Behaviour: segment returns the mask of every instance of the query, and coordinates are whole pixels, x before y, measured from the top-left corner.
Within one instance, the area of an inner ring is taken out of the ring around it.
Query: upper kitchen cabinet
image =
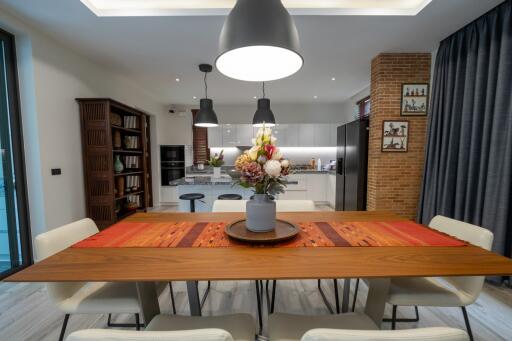
[[[298,136],[300,136],[300,138],[298,138],[298,144],[295,146],[306,147],[310,147],[315,146],[315,125],[313,124],[301,124],[299,125],[298,126]]]
[[[222,147],[236,147],[238,144],[237,125],[231,124],[223,124],[221,128],[222,132]]]
[[[314,127],[314,146],[319,147],[323,147],[334,146],[337,144],[333,144],[331,140],[331,125],[327,124],[315,124]]]
[[[222,126],[218,125],[220,126],[214,127],[212,127],[208,128],[208,145],[210,148],[215,147],[221,147],[223,146],[222,135]]]
[[[251,124],[237,124],[236,127],[237,142],[236,146],[251,146],[252,144],[252,139],[255,134],[258,130],[255,130]]]
[[[298,125],[290,124],[278,124],[273,129],[273,135],[278,139],[277,144],[282,147],[294,147],[298,145]]]

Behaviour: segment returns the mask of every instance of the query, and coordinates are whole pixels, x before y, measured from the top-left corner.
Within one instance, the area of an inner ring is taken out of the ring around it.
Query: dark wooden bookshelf
[[[150,137],[149,132],[149,116],[140,110],[108,98],[93,98],[83,99],[78,99],[81,121],[83,159],[85,183],[87,216],[94,220],[100,229],[107,227],[128,216],[138,211],[145,210],[152,205]],[[128,177],[138,178],[138,189],[132,192],[127,192],[128,184]],[[125,168],[122,173],[115,173],[114,168],[116,157],[120,158]],[[131,141],[127,136],[136,136],[138,149],[127,149],[128,144],[125,140]],[[122,181],[124,177],[123,196],[117,196],[119,186]],[[130,198],[138,205],[137,209],[128,208]],[[115,136],[121,139],[121,148],[115,148]],[[128,167],[128,161],[130,166],[136,165],[136,169]]]

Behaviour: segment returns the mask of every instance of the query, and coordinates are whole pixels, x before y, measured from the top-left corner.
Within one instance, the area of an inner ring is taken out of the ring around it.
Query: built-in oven
[[[173,166],[173,164],[169,164],[168,166],[161,165],[161,185],[164,186],[168,186],[174,181],[185,177],[185,169],[184,165],[181,165]]]
[[[181,145],[176,146],[176,145],[171,146],[165,145],[160,146],[160,158],[161,180],[161,186],[168,186],[174,181],[185,177],[185,147]]]
[[[162,145],[160,148],[160,160],[162,163],[167,162],[185,162],[185,146],[181,145]]]

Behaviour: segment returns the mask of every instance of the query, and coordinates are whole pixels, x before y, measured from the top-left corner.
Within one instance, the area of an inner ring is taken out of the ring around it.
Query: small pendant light
[[[270,99],[265,98],[265,83],[263,82],[262,88],[263,96],[258,101],[257,110],[253,118],[253,127],[262,127],[264,126],[269,127],[275,127],[275,117],[270,107]]]
[[[217,69],[226,76],[239,80],[248,81],[270,81],[287,77],[297,72],[303,66],[303,59],[298,52],[300,48],[299,36],[293,19],[280,0],[238,0],[227,18],[220,34],[219,45],[220,54],[216,61]]]
[[[199,67],[200,71],[204,72],[205,98],[200,99],[200,108],[195,118],[194,125],[198,127],[214,127],[218,126],[218,120],[216,114],[213,109],[213,101],[208,98],[207,75],[209,73],[212,71],[212,66],[208,64],[200,64]]]

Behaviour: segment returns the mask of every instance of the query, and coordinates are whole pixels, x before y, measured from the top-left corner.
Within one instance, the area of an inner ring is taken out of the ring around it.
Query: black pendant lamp
[[[194,125],[198,127],[214,127],[218,126],[218,120],[216,114],[213,109],[213,101],[208,98],[207,75],[209,73],[212,71],[212,66],[208,64],[200,64],[199,67],[200,71],[204,72],[205,98],[200,99],[200,108],[195,118]]]
[[[275,122],[275,117],[270,107],[270,99],[265,98],[265,84],[263,81],[262,91],[263,89],[263,94],[262,98],[258,99],[257,110],[253,118],[253,127],[274,127],[276,123]]]
[[[299,71],[303,64],[303,59],[299,53],[300,45],[298,32],[292,18],[280,0],[237,0],[236,4],[230,13],[225,22],[220,35],[219,46],[220,54],[216,61],[217,69],[226,76],[239,80],[248,81],[270,81],[287,77]]]

